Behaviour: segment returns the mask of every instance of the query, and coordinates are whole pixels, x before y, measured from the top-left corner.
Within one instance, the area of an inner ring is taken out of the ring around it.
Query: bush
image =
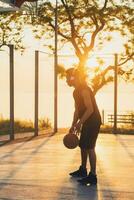
[[[45,128],[51,128],[52,126],[50,120],[47,118],[42,118],[40,119],[39,120],[39,129],[41,130]]]
[[[19,119],[15,120],[14,125],[14,129],[15,133],[26,132],[30,132],[34,131],[34,123],[30,120],[17,120]],[[3,134],[9,134],[10,128],[10,120],[8,119],[4,119],[2,116],[0,119],[0,132],[1,136]],[[42,118],[40,119],[39,120],[39,130],[51,128],[51,123],[49,119],[47,118]]]
[[[127,125],[123,126],[125,125],[121,125],[119,126],[118,126],[117,130],[117,134],[134,134],[134,127],[130,126],[132,125]],[[100,131],[102,133],[113,133],[113,126],[107,125],[102,125]]]

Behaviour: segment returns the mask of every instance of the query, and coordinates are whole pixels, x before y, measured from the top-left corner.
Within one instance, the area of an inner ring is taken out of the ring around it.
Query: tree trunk
[[[78,68],[80,69],[84,69],[86,66],[86,64],[88,57],[84,55],[80,57],[79,58]]]

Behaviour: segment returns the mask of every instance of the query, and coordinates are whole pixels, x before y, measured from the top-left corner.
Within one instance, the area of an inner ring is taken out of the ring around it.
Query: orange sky
[[[44,50],[43,46],[43,41],[37,41],[30,36],[32,31],[26,28],[24,42],[28,48],[22,56],[19,52],[15,52],[15,106],[16,104],[15,111],[17,118],[33,118],[33,112],[34,102],[33,100],[34,96],[34,50],[37,49]],[[54,63],[53,58],[48,56],[44,54],[40,54],[40,86],[40,116],[46,115],[52,118],[53,116],[53,71]],[[9,98],[8,94],[9,88],[9,82],[8,75],[9,77],[8,54],[8,49],[4,47],[5,52],[0,52],[0,86],[1,96],[0,113],[4,113],[4,116],[8,116],[9,112]],[[59,87],[59,111],[60,115],[59,120],[60,126],[69,126],[73,110],[72,89],[67,87],[66,83],[62,81]],[[118,99],[119,109],[122,110],[134,109],[134,88],[132,84],[128,84],[120,83],[119,88],[120,95]],[[105,86],[96,96],[98,104],[99,104],[100,110],[105,109],[109,110],[113,109],[113,85]],[[119,36],[115,33],[113,41],[110,45],[107,44],[101,53],[105,58],[105,63],[106,65],[114,62],[113,57],[109,53],[116,53],[122,51],[122,43],[119,39]],[[68,56],[67,58],[59,57],[59,64],[65,64],[66,67],[70,67],[72,64],[77,62],[77,59],[71,56],[70,59]],[[92,55],[89,60],[87,64],[93,67],[97,65],[95,55]],[[58,53],[61,54],[73,54],[73,50],[70,50],[70,46],[68,46]],[[70,101],[69,105],[71,106],[66,111],[66,115],[63,119],[62,114],[63,110],[68,104],[69,100]],[[131,99],[129,98],[131,93]]]

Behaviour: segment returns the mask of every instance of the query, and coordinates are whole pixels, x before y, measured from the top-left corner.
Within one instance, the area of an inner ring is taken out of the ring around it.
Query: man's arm
[[[77,122],[79,118],[78,115],[78,110],[76,104],[75,105],[75,111],[74,112],[72,124],[70,129],[69,132],[70,133],[74,132],[74,129]]]
[[[84,90],[83,92],[82,90],[82,94],[84,101],[84,105],[85,103],[86,110],[80,120],[81,125],[82,124],[90,117],[94,110],[93,111],[93,106],[90,93],[88,90]]]
[[[75,126],[76,130],[76,133],[79,133],[82,125],[86,120],[90,117],[94,110],[93,109],[93,105],[91,99],[90,92],[87,90],[83,90],[82,93],[82,97],[83,95],[84,102],[86,109],[83,115],[79,121]]]
[[[75,109],[73,119],[72,126],[74,126],[77,122],[79,118],[78,115],[78,110],[76,104],[75,105]]]

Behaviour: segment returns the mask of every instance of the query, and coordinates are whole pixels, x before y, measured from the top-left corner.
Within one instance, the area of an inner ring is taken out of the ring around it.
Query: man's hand
[[[82,125],[80,121],[79,122],[75,124],[75,131],[76,135],[80,135],[79,134],[81,130]]]
[[[69,130],[69,134],[70,134],[74,133],[75,129],[75,127],[73,125]]]

